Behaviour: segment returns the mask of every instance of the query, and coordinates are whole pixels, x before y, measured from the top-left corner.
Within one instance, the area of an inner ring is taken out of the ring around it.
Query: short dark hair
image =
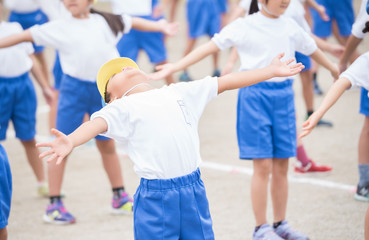
[[[105,103],[109,103],[111,99],[110,100],[110,96],[111,98],[110,93],[107,92],[107,86],[109,82],[110,81],[108,81],[105,86],[104,95],[104,99]]]
[[[365,33],[369,32],[369,22],[368,20],[365,24],[365,26],[363,30],[361,31],[364,33]]]

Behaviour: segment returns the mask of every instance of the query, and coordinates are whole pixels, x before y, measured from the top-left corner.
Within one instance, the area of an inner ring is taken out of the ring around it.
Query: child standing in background
[[[288,165],[288,159],[296,155],[296,123],[294,105],[294,98],[292,86],[293,80],[289,78],[272,78],[265,82],[246,88],[241,88],[238,96],[237,119],[237,135],[241,159],[253,159],[254,170],[251,187],[252,202],[256,223],[253,239],[309,239],[306,235],[293,230],[286,220],[286,213],[288,193],[288,183],[287,179]],[[213,37],[211,41],[199,47],[176,63],[159,66],[160,71],[152,76],[156,78],[161,78],[169,74],[185,68],[197,62],[212,53],[234,46],[237,50],[241,63],[241,71],[255,69],[266,66],[270,63],[270,56],[278,52],[285,52],[287,58],[294,57],[296,51],[309,55],[328,69],[335,79],[339,75],[338,67],[329,61],[327,57],[317,47],[312,37],[301,28],[292,20],[282,16],[289,4],[289,0],[261,0],[262,8],[260,13],[257,0],[252,0],[250,8],[250,16],[233,21]],[[274,217],[273,228],[267,223],[266,214],[269,179],[271,173],[271,192]]]
[[[141,30],[154,31],[160,31],[171,34],[176,32],[178,25],[164,22],[154,22],[138,18],[132,18],[127,15],[114,15],[97,11],[91,8],[93,0],[63,0],[64,6],[71,13],[70,17],[35,26],[23,32],[0,40],[0,48],[11,46],[18,43],[27,41],[53,47],[59,51],[61,64],[64,73],[60,90],[56,125],[59,130],[67,134],[71,133],[81,124],[86,113],[90,115],[101,108],[101,102],[96,86],[96,74],[99,68],[105,61],[120,56],[115,46],[122,34],[130,31],[131,27]],[[115,149],[114,141],[105,137],[96,136],[96,144],[103,160],[104,168],[108,175],[113,192],[112,209],[113,213],[121,214],[132,211],[132,200],[125,191],[118,156]],[[50,195],[50,203],[47,208],[44,217],[44,221],[59,224],[75,223],[75,217],[66,210],[61,199],[60,192],[63,178],[65,163],[60,167],[49,163],[48,168]]]
[[[207,77],[201,80],[189,83],[180,83],[156,89],[149,83],[149,78],[132,60],[125,58],[113,59],[102,66],[97,76],[97,83],[100,94],[108,105],[99,111],[94,113],[90,121],[83,124],[72,133],[67,136],[55,129],[52,130],[56,137],[54,141],[36,145],[40,147],[51,147],[39,156],[42,157],[50,156],[49,161],[55,161],[60,164],[73,148],[85,143],[98,134],[103,134],[125,144],[125,150],[134,164],[134,170],[141,178],[139,186],[134,197],[134,237],[138,240],[172,239],[191,240],[213,240],[214,236],[208,202],[204,185],[201,179],[199,167],[201,163],[198,123],[207,103],[224,91],[252,85],[272,77],[283,76],[288,76],[298,73],[302,68],[301,64],[296,64],[289,66],[293,59],[281,62],[282,54],[272,59],[270,65],[264,68],[246,72],[235,73],[222,77]]]
[[[6,134],[9,122],[12,121],[16,133],[16,137],[21,141],[26,153],[28,161],[36,177],[38,184],[37,191],[40,196],[48,197],[48,190],[45,177],[43,162],[38,158],[39,152],[35,146],[36,124],[36,114],[37,102],[35,90],[29,75],[30,70],[40,86],[48,104],[52,104],[52,90],[43,74],[39,63],[34,55],[34,49],[30,43],[23,43],[0,50],[0,141],[6,140]],[[19,23],[14,22],[12,23],[1,20],[2,5],[0,1],[0,39],[23,31]]]

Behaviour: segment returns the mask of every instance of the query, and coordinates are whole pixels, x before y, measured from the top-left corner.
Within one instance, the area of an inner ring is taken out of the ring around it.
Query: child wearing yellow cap
[[[55,141],[37,144],[38,147],[51,147],[40,155],[41,158],[50,156],[49,161],[61,164],[74,147],[81,145],[99,134],[112,138],[122,143],[127,153],[134,164],[134,169],[141,179],[140,184],[134,197],[134,231],[135,239],[180,239],[184,240],[201,239],[214,239],[212,224],[208,203],[203,182],[200,177],[199,167],[202,161],[200,155],[198,129],[198,123],[204,109],[208,102],[224,91],[249,86],[273,77],[295,75],[304,67],[300,64],[289,65],[293,59],[281,63],[282,53],[267,67],[257,70],[229,74],[223,77],[208,77],[194,82],[173,84],[156,89],[150,84],[148,75],[138,69],[137,65],[131,60],[127,58],[113,59],[102,66],[97,75],[97,83],[100,94],[108,105],[93,114],[90,121],[84,123],[71,134],[66,135],[55,129],[51,130],[56,135]]]
[[[139,18],[131,17],[127,15],[114,15],[94,10],[91,6],[94,0],[63,0],[64,7],[70,12],[70,16],[41,25],[35,26],[27,30],[0,40],[0,48],[12,46],[18,43],[27,41],[46,46],[52,47],[59,51],[61,65],[64,74],[61,81],[56,124],[56,128],[67,134],[73,132],[82,122],[85,114],[91,115],[102,108],[99,93],[96,86],[96,75],[100,67],[108,60],[120,56],[115,45],[122,35],[129,32],[131,28],[147,31],[158,31],[168,34],[174,34],[178,26],[174,24],[170,24],[165,21],[154,22]],[[132,213],[132,199],[125,191],[119,160],[115,148],[114,141],[102,136],[96,136],[96,144],[103,160],[103,164],[109,178],[113,192],[112,207],[113,213]],[[63,178],[65,162],[63,162],[63,167],[57,167],[53,164],[48,165],[50,197],[50,202],[43,217],[45,222],[59,224],[67,224],[76,222],[75,217],[66,210],[62,201],[60,193]]]

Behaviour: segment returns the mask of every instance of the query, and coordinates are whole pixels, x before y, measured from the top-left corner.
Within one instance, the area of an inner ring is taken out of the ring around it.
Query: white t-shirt
[[[42,11],[47,15],[49,20],[54,20],[61,19],[69,17],[71,17],[71,13],[66,9],[64,3],[63,5],[63,1],[57,0],[38,0]]]
[[[359,13],[352,27],[352,33],[355,37],[363,39],[367,33],[364,34],[362,31],[364,29],[365,25],[365,23],[369,21],[369,16],[367,12],[366,13],[366,8],[368,0],[362,0],[362,1]]]
[[[88,19],[78,19],[71,17],[53,21],[42,25],[37,25],[30,28],[31,35],[34,41],[37,45],[49,46],[54,48],[59,51],[61,66],[64,73],[79,79],[89,81],[95,81],[98,70],[104,63],[112,59],[120,56],[116,48],[116,44],[119,40],[122,34],[114,35],[104,18],[98,14],[90,14]],[[124,34],[130,31],[132,23],[131,17],[127,15],[122,15],[124,24]]]
[[[111,2],[112,12],[115,14],[121,14],[123,13],[128,14],[132,16],[148,16],[152,14],[152,0],[101,0],[99,1]]]
[[[27,72],[29,72],[33,64],[31,58],[28,56],[34,52],[33,47],[31,43],[21,43],[14,46],[6,48],[0,48],[0,77],[16,77],[21,75]],[[20,24],[15,22],[10,23],[3,21],[0,24],[0,39],[8,36],[14,34],[22,32],[23,30]]]
[[[230,47],[235,46],[240,57],[241,64],[240,71],[257,69],[268,66],[274,57],[281,53],[285,53],[283,60],[294,58],[296,50],[306,55],[311,55],[317,48],[316,44],[312,37],[300,27],[292,19],[282,16],[276,19],[266,17],[259,12],[251,15],[245,18],[239,18],[223,28],[220,33],[215,35],[211,40],[222,50]],[[287,77],[273,78],[267,81],[285,81]]]
[[[39,0],[5,0],[4,2],[6,7],[10,10],[14,11],[18,13],[28,13],[33,12],[39,9],[40,9],[40,7],[38,1]]]
[[[196,170],[201,163],[199,138],[198,133],[198,123],[204,109],[208,102],[217,96],[218,86],[216,77],[207,77],[204,79],[188,83],[179,83],[149,91],[130,95],[114,101],[92,115],[91,120],[100,117],[105,119],[108,125],[108,130],[104,135],[122,143],[126,152],[134,164],[134,170],[140,177],[148,179],[166,179],[178,177],[186,175]]]
[[[365,52],[367,53],[363,54],[352,63],[348,69],[340,75],[340,77],[344,77],[351,81],[352,86],[351,88],[353,88],[362,87],[369,91],[369,52]]]

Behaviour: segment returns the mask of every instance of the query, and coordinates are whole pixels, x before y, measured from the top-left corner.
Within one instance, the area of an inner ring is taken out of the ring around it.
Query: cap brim
[[[123,68],[128,67],[139,69],[138,65],[132,60],[130,58],[120,57],[122,58],[117,58],[109,61],[104,64],[99,70],[97,76],[97,85],[99,92],[104,100],[105,102],[105,93],[106,85],[109,80],[113,75],[118,73],[122,71]]]

